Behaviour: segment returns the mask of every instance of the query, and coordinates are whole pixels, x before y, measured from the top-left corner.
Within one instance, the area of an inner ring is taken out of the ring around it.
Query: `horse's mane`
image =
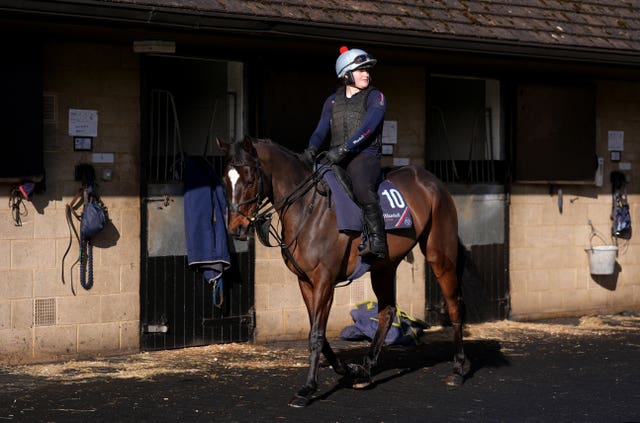
[[[284,154],[296,159],[299,160],[299,155],[286,147],[268,138],[254,138],[251,140],[255,143],[267,144],[274,147],[280,151]]]

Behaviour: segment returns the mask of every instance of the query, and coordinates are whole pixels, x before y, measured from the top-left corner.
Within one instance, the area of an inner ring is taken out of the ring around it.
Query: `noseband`
[[[267,247],[274,247],[278,246],[300,274],[304,274],[289,249],[297,240],[301,232],[314,209],[317,190],[316,188],[312,197],[305,210],[303,219],[294,235],[289,243],[285,243],[278,230],[271,223],[272,211],[284,213],[287,208],[303,197],[306,193],[315,188],[326,170],[315,170],[279,201],[263,210],[268,198],[263,191],[264,179],[265,175],[260,165],[260,160],[256,156],[254,165],[258,176],[258,190],[255,197],[243,201],[239,203],[228,203],[230,211],[237,213],[246,218],[255,229],[261,243]],[[242,205],[257,203],[250,217],[239,210]],[[245,162],[236,163],[230,162],[229,167],[250,167],[251,165]],[[277,241],[276,245],[271,245],[270,236]]]
[[[258,189],[256,195],[251,198],[238,203],[229,202],[228,206],[230,211],[239,214],[247,219],[252,223],[255,222],[261,208],[262,204],[266,197],[263,192],[263,172],[258,159],[255,159],[254,166],[258,176]],[[251,216],[248,215],[239,210],[240,207],[251,203],[256,203],[257,205]],[[234,168],[241,167],[251,167],[251,165],[247,163],[230,163],[229,166]]]

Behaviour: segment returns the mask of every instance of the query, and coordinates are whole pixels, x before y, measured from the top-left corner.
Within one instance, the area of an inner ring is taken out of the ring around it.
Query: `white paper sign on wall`
[[[398,126],[397,128],[398,121],[385,121],[384,123],[382,135],[382,144],[397,144],[397,132]]]
[[[98,110],[76,109],[69,109],[69,120],[68,124],[69,130],[69,135],[72,136],[97,137],[98,117]]]
[[[608,151],[624,151],[624,131],[617,131],[610,130],[608,133]]]

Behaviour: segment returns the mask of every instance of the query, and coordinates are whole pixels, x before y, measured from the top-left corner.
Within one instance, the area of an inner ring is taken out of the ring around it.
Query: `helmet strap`
[[[362,91],[362,89],[358,88],[355,84],[355,80],[353,76],[352,71],[348,71],[343,78],[343,81],[347,89],[346,93],[349,98],[356,93]],[[371,75],[369,81],[369,86],[371,86],[371,80],[372,82]],[[349,88],[351,88],[356,91],[350,91]]]
[[[352,71],[348,71],[345,75],[345,84],[347,85],[351,85],[355,84],[355,82]]]

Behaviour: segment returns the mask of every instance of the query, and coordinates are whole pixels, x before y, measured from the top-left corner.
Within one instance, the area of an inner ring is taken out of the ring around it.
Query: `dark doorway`
[[[259,76],[261,81],[259,100],[258,106],[260,119],[259,126],[261,132],[259,136],[268,138],[296,152],[302,152],[308,145],[309,139],[318,123],[324,102],[330,94],[336,90],[338,86],[331,60],[327,60],[316,66],[311,64],[305,67],[292,66],[290,62],[264,63]]]
[[[503,136],[503,109],[500,81],[490,79],[452,76],[432,76],[429,80],[429,112],[427,122],[427,168],[446,183],[455,200],[458,212],[459,236],[466,250],[465,257],[463,292],[466,309],[466,322],[477,322],[507,318],[509,309],[508,290],[508,198],[506,190],[506,157]],[[439,322],[445,310],[444,303],[436,278],[429,269],[427,273],[426,289],[427,319],[434,323]]]
[[[226,140],[241,137],[243,109],[243,64],[234,62],[155,56],[149,56],[143,60],[143,189],[141,296],[141,349],[146,350],[167,349],[227,342],[239,342],[252,340],[254,325],[254,251],[251,242],[235,243],[230,242],[231,268],[223,274],[221,290],[206,282],[201,274],[188,266],[185,242],[183,169],[185,156],[204,157],[219,174],[222,168],[222,158],[214,145],[216,135]]]
[[[0,104],[0,132],[2,136],[3,153],[0,159],[0,182],[19,182],[23,180],[40,181],[44,176],[43,141],[43,118],[56,119],[51,112],[44,116],[43,103],[43,46],[39,43],[22,41],[18,39],[6,44],[3,54],[3,63],[0,69],[0,85],[3,95],[3,100]]]

